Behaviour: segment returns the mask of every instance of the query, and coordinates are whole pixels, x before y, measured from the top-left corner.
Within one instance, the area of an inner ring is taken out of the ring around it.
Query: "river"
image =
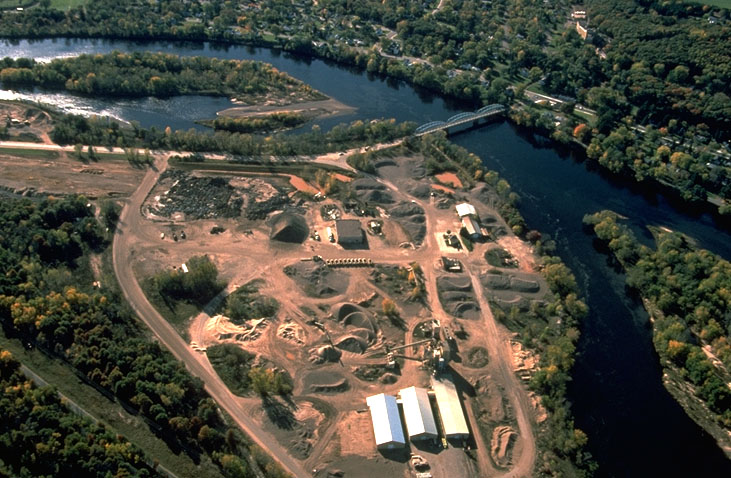
[[[708,215],[687,213],[661,194],[649,192],[593,170],[590,164],[566,154],[560,154],[542,139],[529,136],[504,121],[454,136],[454,141],[482,157],[484,164],[506,178],[522,199],[521,211],[530,226],[556,239],[560,255],[574,271],[590,308],[590,317],[584,322],[569,395],[577,426],[589,435],[589,449],[600,464],[600,476],[640,477],[649,476],[731,476],[731,463],[707,434],[690,419],[662,386],[660,368],[652,344],[647,315],[638,303],[626,295],[623,276],[608,266],[607,257],[594,248],[592,238],[583,231],[581,221],[584,214],[610,208],[626,216],[645,242],[651,240],[643,227],[646,223],[665,226],[693,237],[702,246],[731,259],[731,239]],[[474,107],[449,101],[407,85],[315,59],[299,58],[272,50],[239,46],[229,47],[208,43],[176,43],[57,39],[0,43],[0,57],[30,57],[42,60],[85,53],[103,53],[111,51],[163,51],[167,53],[265,61],[346,104],[358,108],[351,114],[319,120],[322,129],[353,119],[392,118],[420,123],[444,119]],[[210,116],[231,104],[228,99],[204,97],[115,101],[54,95],[47,97],[56,104],[80,111],[97,111],[146,126],[182,128],[195,127],[193,119]]]

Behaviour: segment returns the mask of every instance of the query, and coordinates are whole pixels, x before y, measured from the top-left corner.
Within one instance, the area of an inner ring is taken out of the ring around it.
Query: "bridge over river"
[[[449,132],[449,128],[451,128],[467,124],[471,124],[473,126],[477,126],[481,120],[504,114],[506,110],[506,106],[499,104],[491,104],[483,107],[473,112],[467,112],[459,113],[453,116],[446,121],[433,121],[419,126],[415,131],[414,136],[417,137],[437,131],[442,130]]]

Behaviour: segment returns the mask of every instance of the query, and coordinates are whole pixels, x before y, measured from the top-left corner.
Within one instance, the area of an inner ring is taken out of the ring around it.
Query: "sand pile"
[[[511,465],[512,449],[513,445],[517,436],[511,427],[507,426],[498,426],[493,431],[491,442],[491,454],[493,459],[498,466],[505,467]]]
[[[343,375],[336,371],[330,370],[317,370],[306,375],[303,380],[303,383],[306,390],[311,393],[338,393],[343,392],[349,389],[349,384],[347,380]]]
[[[320,364],[328,362],[335,362],[339,361],[342,354],[339,350],[330,345],[326,345],[317,347],[310,350],[310,354],[309,358],[310,362],[316,364]]]
[[[284,212],[272,218],[270,224],[271,230],[270,235],[270,239],[276,241],[290,243],[301,243],[305,241],[309,235],[309,230],[305,219],[302,215],[286,212]]]

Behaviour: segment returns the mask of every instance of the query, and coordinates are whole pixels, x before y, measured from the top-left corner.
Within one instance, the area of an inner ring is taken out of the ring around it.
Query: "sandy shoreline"
[[[311,118],[336,116],[353,113],[356,109],[337,100],[331,98],[326,100],[311,101],[296,103],[285,105],[254,105],[238,106],[219,111],[216,115],[238,118],[256,116],[278,112],[301,113]]]

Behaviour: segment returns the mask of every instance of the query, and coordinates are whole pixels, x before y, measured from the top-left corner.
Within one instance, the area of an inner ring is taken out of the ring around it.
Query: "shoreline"
[[[328,99],[300,102],[283,105],[277,104],[245,105],[228,108],[217,112],[217,116],[236,118],[244,118],[260,116],[267,114],[280,113],[299,113],[304,115],[310,120],[317,118],[330,117],[334,117],[353,113],[358,109],[345,104],[333,98]],[[232,100],[235,104],[237,100]]]

